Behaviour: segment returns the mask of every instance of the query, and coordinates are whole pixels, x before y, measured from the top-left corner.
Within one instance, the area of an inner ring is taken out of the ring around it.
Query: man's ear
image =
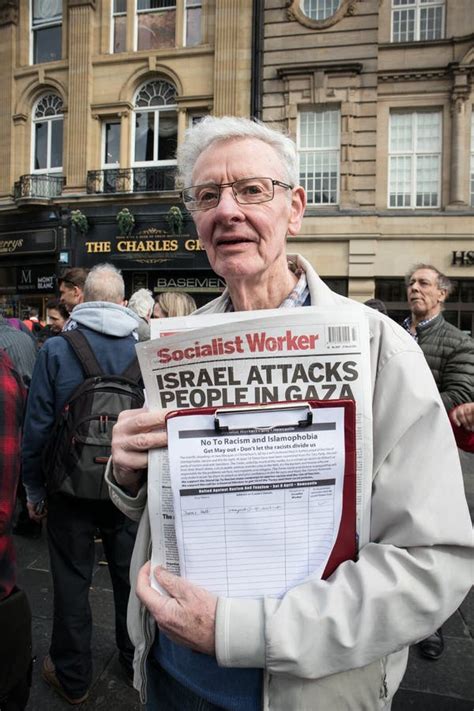
[[[300,230],[307,202],[306,193],[302,186],[296,186],[292,191],[290,215],[287,231],[288,234],[294,236],[298,234]]]

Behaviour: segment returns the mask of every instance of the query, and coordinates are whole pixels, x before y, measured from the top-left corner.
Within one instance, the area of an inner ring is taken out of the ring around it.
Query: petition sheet
[[[241,417],[238,430],[221,433],[214,427],[214,416],[208,414],[173,417],[168,421],[169,457],[181,575],[219,596],[242,597],[282,596],[287,590],[311,576],[321,577],[336,539],[341,518],[345,452],[343,407],[312,409],[313,421],[309,426],[287,426],[254,430],[255,413],[250,412]],[[264,421],[268,424],[275,420],[269,412]]]
[[[357,308],[330,308],[306,307],[252,312],[228,313],[160,320],[152,326],[166,335],[138,344],[137,350],[150,408],[177,409],[308,400],[353,399],[356,404],[357,497],[357,527],[359,546],[368,542],[369,526],[372,453],[372,430],[368,326],[363,312]],[[167,450],[152,450],[149,457],[148,497],[153,543],[153,564],[163,564],[178,573],[179,567],[174,529],[174,512],[170,486]],[[257,462],[260,454],[256,452],[254,456]]]

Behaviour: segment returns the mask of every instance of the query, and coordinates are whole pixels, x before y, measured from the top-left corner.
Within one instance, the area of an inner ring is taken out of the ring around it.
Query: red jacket
[[[0,499],[0,601],[8,596],[11,592],[15,584],[16,560],[11,528],[16,499],[16,493],[20,471],[20,459],[21,431],[26,392],[20,377],[14,368],[13,364],[6,352],[0,348],[0,466],[1,476]]]

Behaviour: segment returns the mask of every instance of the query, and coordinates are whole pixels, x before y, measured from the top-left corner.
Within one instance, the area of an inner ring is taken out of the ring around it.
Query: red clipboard
[[[354,400],[344,399],[337,400],[311,400],[273,403],[269,405],[256,405],[192,408],[170,411],[166,416],[166,421],[171,418],[202,414],[215,416],[216,427],[220,426],[220,412],[232,412],[278,408],[295,408],[308,406],[312,409],[340,407],[344,410],[345,465],[344,469],[343,494],[341,518],[336,540],[322,575],[322,579],[328,579],[342,562],[357,559],[358,550],[356,524],[356,426],[355,422],[356,406]],[[297,423],[302,427],[312,423],[302,421]]]

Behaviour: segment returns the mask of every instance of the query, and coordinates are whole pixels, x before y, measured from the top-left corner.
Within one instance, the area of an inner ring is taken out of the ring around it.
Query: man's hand
[[[161,410],[150,412],[145,408],[124,411],[120,414],[112,432],[112,453],[114,477],[119,485],[126,488],[138,490],[143,472],[147,466],[149,449],[167,446],[167,436],[165,428],[165,410]]]
[[[464,427],[467,431],[472,432],[474,431],[474,402],[462,404],[453,409],[450,414],[453,422],[458,426]]]
[[[211,655],[215,655],[215,623],[217,599],[214,595],[182,578],[174,575],[159,566],[154,571],[156,579],[162,588],[166,590],[171,597],[159,594],[150,585],[151,563],[147,562],[139,572],[136,591],[139,598],[153,616],[159,627],[171,640],[197,651]]]
[[[37,523],[39,523],[47,516],[47,512],[46,507],[42,510],[44,511],[40,514],[36,512],[36,506],[38,505],[27,501],[27,508],[30,519]]]

